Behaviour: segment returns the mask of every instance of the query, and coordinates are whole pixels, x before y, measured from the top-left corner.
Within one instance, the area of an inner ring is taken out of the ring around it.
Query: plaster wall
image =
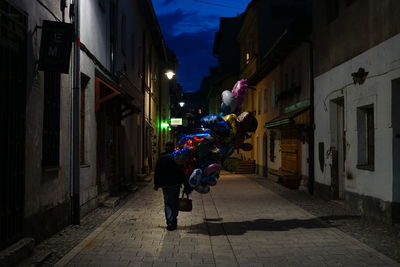
[[[325,167],[323,173],[319,167],[318,152],[318,145],[315,149],[315,178],[316,182],[327,185],[331,184],[331,175],[329,166],[331,159],[327,152],[331,145],[330,108],[330,101],[340,97],[344,97],[344,105],[345,119],[344,126],[346,134],[346,156],[345,169],[347,176],[345,180],[345,190],[356,194],[374,197],[384,201],[392,201],[393,170],[392,149],[393,142],[391,106],[391,81],[400,77],[400,33],[382,43],[316,77],[315,82],[315,143],[325,142]],[[364,170],[356,168],[357,162],[357,107],[374,104],[375,144],[375,171]],[[351,73],[356,72],[361,66],[369,73],[364,84],[353,84]]]
[[[143,111],[144,110],[143,103],[140,97],[142,88],[141,69],[142,71],[143,32],[146,27],[143,15],[137,1],[120,1],[118,8],[118,29],[116,70],[124,74],[128,82],[124,83],[124,89],[134,96],[133,103]],[[121,170],[125,184],[133,184],[136,178],[136,174],[141,172],[142,144],[141,138],[142,134],[142,123],[137,120],[141,121],[141,114],[132,114],[121,121],[122,128],[120,137],[124,146],[121,148],[123,158]],[[122,27],[123,21],[125,18],[125,28]]]
[[[80,194],[81,216],[82,216],[97,207],[97,197],[98,193],[97,176],[97,124],[95,106],[95,89],[96,69],[99,70],[93,61],[85,52],[81,51],[80,56],[80,64],[81,72],[88,76],[90,79],[85,89],[85,114],[84,157],[85,159],[80,169]],[[80,27],[81,41],[103,66],[109,70],[111,67],[110,27],[110,1],[104,1],[104,6],[100,6],[99,1],[80,1]]]
[[[266,123],[274,118],[279,114],[279,108],[272,109],[271,101],[274,101],[271,97],[271,92],[273,84],[279,81],[280,69],[281,68],[277,67],[265,77],[256,85],[255,100],[254,104],[256,108],[257,113],[256,117],[258,122],[258,127],[255,133],[256,138],[259,138],[258,147],[256,142],[253,146],[256,150],[255,158],[258,169],[258,174],[262,176],[264,172],[263,168],[267,168],[273,166],[276,168],[277,161],[271,162],[270,159],[270,144],[269,131],[265,127],[265,123]],[[267,137],[267,144],[265,148],[264,146],[263,139],[265,134]],[[265,110],[265,104],[264,99],[265,93],[267,96],[267,107]],[[265,159],[264,153],[268,156]],[[260,95],[261,92],[261,99],[259,99]],[[261,110],[258,110],[260,106]],[[260,105],[258,104],[260,100]],[[277,152],[280,150],[276,150]]]
[[[39,58],[39,54],[41,34],[41,30],[35,27],[42,25],[43,20],[54,20],[53,16],[35,1],[26,0],[20,1],[7,1],[27,15],[28,20],[27,45],[27,72],[26,107],[26,117],[25,184],[25,218],[29,218],[63,204],[69,202],[69,132],[70,82],[69,77],[63,73],[61,76],[61,87],[60,92],[61,104],[60,131],[60,154],[59,169],[50,172],[42,169],[42,141],[44,94],[44,83],[43,78],[44,74],[42,71],[38,71],[36,63]],[[61,19],[61,12],[59,6],[59,2],[47,1],[43,1],[50,10]],[[66,16],[68,19],[68,13],[66,9]]]
[[[281,64],[281,83],[280,87],[282,91],[286,90],[285,85],[285,75],[288,75],[289,89],[295,85],[300,85],[301,89],[298,93],[287,99],[281,101],[281,107],[283,108],[292,105],[296,104],[296,103],[310,98],[310,72],[309,55],[310,49],[307,43],[303,42],[289,54],[286,58]]]
[[[80,1],[80,34],[81,42],[86,45],[86,46],[106,68],[110,69],[111,64],[110,47],[110,22],[109,15],[110,5],[110,1],[104,1],[104,8],[100,7],[99,1]]]
[[[90,58],[85,53],[81,52],[81,72],[91,78],[84,90],[86,103],[85,104],[85,119],[84,126],[85,124],[84,145],[84,161],[80,169],[80,193],[81,215],[85,214],[97,206],[97,199],[98,190],[96,181],[97,165],[97,125],[95,109],[95,71],[96,67]]]

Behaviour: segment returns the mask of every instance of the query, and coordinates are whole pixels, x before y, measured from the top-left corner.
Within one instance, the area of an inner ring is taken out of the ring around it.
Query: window
[[[274,162],[276,157],[275,154],[275,139],[276,135],[275,131],[270,131],[270,161],[273,162]]]
[[[303,64],[299,63],[298,68],[298,74],[297,85],[300,86],[302,85],[302,65]]]
[[[365,169],[373,171],[374,169],[374,157],[375,147],[374,138],[375,134],[374,121],[374,108],[372,104],[367,106],[357,108],[357,125],[358,147],[358,161],[357,168],[361,169]]]
[[[335,20],[338,17],[339,13],[339,5],[338,0],[328,0],[327,3],[327,22],[328,24]]]
[[[137,50],[139,51],[137,52],[138,58],[137,56],[138,64],[138,69],[137,67],[138,72],[136,73],[138,73],[138,77],[142,78],[143,76],[143,64],[142,60],[143,56],[143,47],[141,46],[139,46]]]
[[[276,108],[276,85],[275,81],[272,82],[271,95],[271,110],[275,110]]]
[[[248,52],[247,51],[245,55],[246,61],[245,59],[246,64],[248,64],[250,60],[250,53]]]
[[[268,91],[266,88],[264,91],[264,108],[263,112],[266,113],[268,110]]]
[[[122,15],[121,24],[121,50],[124,56],[125,54],[126,56],[126,37],[125,39],[126,33],[126,15],[124,14]]]
[[[136,51],[135,46],[135,36],[132,32],[131,37],[131,50],[130,48],[131,52],[131,66],[134,70],[135,65],[136,55],[135,56]]]
[[[291,77],[290,88],[293,89],[296,85],[296,81],[297,83],[296,79],[295,68],[292,68],[291,71]]]
[[[262,91],[258,92],[258,108],[257,112],[258,110],[258,115],[261,114],[262,104],[262,92],[260,92]]]
[[[43,122],[43,137],[42,154],[42,165],[44,169],[59,168],[59,153],[60,131],[60,73],[50,72],[44,72],[44,99]]]
[[[83,73],[81,73],[81,83],[80,104],[80,164],[86,164],[85,147],[85,125],[86,99],[86,88],[89,82],[90,79],[91,78]]]
[[[118,15],[117,2],[115,1],[110,1],[110,10],[109,14],[110,22],[110,59],[111,65],[110,63],[111,72],[115,72],[116,62],[116,57],[117,43],[118,23]]]

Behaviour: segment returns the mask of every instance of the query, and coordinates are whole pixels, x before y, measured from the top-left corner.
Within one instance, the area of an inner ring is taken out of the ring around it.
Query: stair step
[[[120,200],[120,197],[110,197],[102,203],[106,207],[114,208],[115,207],[119,204]]]
[[[14,266],[20,261],[23,259],[27,258],[32,252],[33,251],[35,242],[33,238],[23,238],[0,252],[0,266]]]

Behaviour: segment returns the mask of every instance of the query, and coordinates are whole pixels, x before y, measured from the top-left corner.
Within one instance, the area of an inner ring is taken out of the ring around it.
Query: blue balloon
[[[172,155],[176,163],[177,162],[179,164],[184,164],[189,158],[191,151],[191,149],[187,147],[184,147],[183,149],[177,150],[172,153]]]
[[[211,129],[213,131],[215,131],[223,133],[227,133],[230,131],[230,127],[228,123],[219,115],[207,115],[209,116],[202,117],[200,120],[200,122],[203,126],[204,127]]]
[[[189,180],[188,181],[189,185],[193,188],[197,187],[200,183],[201,182],[202,170],[200,169],[195,169],[190,176]]]
[[[207,129],[205,130],[209,130],[203,133],[199,133],[190,135],[181,134],[180,136],[179,143],[181,145],[185,143],[186,143],[186,141],[193,138],[193,137],[206,138],[210,137],[211,130]]]
[[[231,109],[232,108],[224,103],[221,103],[221,113],[225,115],[226,114],[230,113]]]

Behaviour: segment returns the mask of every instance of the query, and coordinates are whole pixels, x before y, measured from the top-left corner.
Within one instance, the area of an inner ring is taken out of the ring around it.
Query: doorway
[[[121,104],[118,91],[111,85],[100,78],[96,77],[96,109],[97,131],[97,184],[101,193],[108,192],[112,195],[114,195],[118,193],[120,185],[120,156],[119,152],[120,113]]]
[[[294,174],[300,178],[301,172],[301,151],[300,134],[298,130],[294,129],[288,130],[282,130],[281,133],[281,151],[282,161],[281,170]]]
[[[27,73],[26,75],[27,64],[26,60],[27,24],[27,16],[3,0],[0,6],[1,18],[0,25],[1,29],[0,36],[0,78],[2,85],[2,95],[0,98],[0,124],[2,128],[0,135],[1,140],[0,147],[2,158],[0,161],[1,177],[0,182],[0,250],[15,242],[22,237],[23,230],[25,179],[25,147],[26,93]]]
[[[263,136],[263,175],[264,177],[268,177],[268,137],[266,131]]]
[[[344,98],[339,98],[334,100],[330,104],[330,120],[331,142],[330,153],[332,158],[331,173],[331,181],[332,197],[335,199],[344,199],[345,183],[345,142],[344,119]]]

